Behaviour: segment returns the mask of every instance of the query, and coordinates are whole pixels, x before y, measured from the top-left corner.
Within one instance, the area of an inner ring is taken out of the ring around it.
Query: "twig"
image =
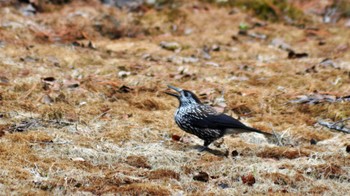
[[[322,120],[318,120],[318,124],[320,124],[320,125],[328,128],[331,129],[343,132],[349,134],[350,134],[350,128],[346,127],[344,124],[340,124],[338,123],[346,122],[344,121],[350,120],[350,118],[345,119],[340,121],[334,122],[329,122]],[[340,125],[336,125],[338,124],[339,124]]]
[[[342,123],[346,121],[350,120],[350,118],[347,118],[336,122],[335,121],[333,125],[335,126],[337,124]]]
[[[37,85],[38,84],[34,84],[31,89],[30,89],[19,99],[23,100],[27,98],[29,96],[30,96],[31,93],[36,89]]]
[[[64,127],[65,126],[66,126],[74,125],[74,123],[69,122],[57,119],[55,120],[46,120],[47,123],[52,124],[57,124]]]
[[[269,123],[270,126],[272,130],[272,135],[276,138],[273,138],[277,140],[274,142],[276,142],[278,146],[283,146],[282,139],[283,135],[280,135],[276,133],[272,125],[272,123]]]
[[[112,110],[110,109],[108,109],[108,110],[98,115],[93,119],[92,118],[91,122],[94,122],[105,115]]]

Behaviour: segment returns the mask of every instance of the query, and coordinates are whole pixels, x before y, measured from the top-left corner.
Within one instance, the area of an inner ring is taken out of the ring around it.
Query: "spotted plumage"
[[[175,113],[175,121],[178,126],[183,130],[188,133],[195,135],[204,141],[204,147],[200,150],[204,150],[214,141],[222,137],[227,134],[239,133],[246,132],[255,132],[267,135],[271,136],[271,134],[262,132],[256,129],[247,126],[232,117],[222,113],[218,113],[215,109],[210,106],[202,104],[196,95],[190,91],[182,89],[168,85],[168,87],[174,90],[180,94],[165,92],[169,95],[176,97],[179,101],[179,106]]]

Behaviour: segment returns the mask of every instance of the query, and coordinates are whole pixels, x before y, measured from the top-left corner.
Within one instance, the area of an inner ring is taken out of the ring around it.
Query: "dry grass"
[[[145,6],[142,12],[132,13],[101,5],[97,1],[85,2],[76,1],[69,6],[55,5],[31,17],[25,17],[13,7],[1,7],[0,41],[4,43],[0,48],[0,189],[3,194],[48,195],[77,194],[96,195],[107,194],[140,195],[215,195],[306,194],[343,195],[349,192],[350,156],[345,150],[350,140],[350,136],[339,132],[333,132],[316,124],[318,119],[340,120],[349,117],[349,102],[330,103],[326,102],[314,105],[290,103],[298,96],[317,92],[341,96],[349,95],[350,56],[348,49],[350,35],[341,22],[330,27],[316,22],[309,25],[320,30],[304,29],[279,23],[267,22],[267,26],[257,27],[248,31],[269,35],[266,40],[238,35],[239,25],[243,22],[252,25],[260,20],[243,11],[238,10],[229,15],[230,9],[199,2],[186,3],[174,10],[155,10]],[[173,115],[178,102],[164,94],[167,83],[197,92],[208,103],[221,107],[217,98],[224,97],[227,113],[252,126],[270,133],[274,131],[280,134],[288,141],[286,146],[278,146],[271,144],[257,134],[246,134],[225,137],[223,143],[211,147],[229,156],[220,156],[206,152],[198,153],[195,146],[203,144],[198,138],[185,134],[174,124]],[[288,53],[269,44],[276,37],[282,38],[297,52],[308,52],[309,58],[288,59]],[[180,52],[167,51],[159,46],[160,41],[176,41],[183,47]],[[202,47],[220,45],[220,51],[210,51],[211,60],[201,58]],[[199,61],[194,63],[173,61],[172,57],[188,57],[192,55],[199,57]],[[332,58],[339,68],[319,65],[324,58]],[[204,171],[209,177],[207,182],[198,181],[193,177]],[[256,181],[250,186],[242,182],[242,176],[252,176]],[[219,68],[205,63],[209,61],[219,63]],[[310,145],[311,139],[317,140],[317,145]],[[112,19],[117,19],[121,25],[116,25]],[[193,31],[189,34],[183,33],[189,28]],[[327,44],[319,45],[320,39]]]

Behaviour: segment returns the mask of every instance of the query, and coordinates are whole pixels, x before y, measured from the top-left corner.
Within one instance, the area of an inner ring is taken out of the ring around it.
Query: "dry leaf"
[[[248,185],[251,186],[254,184],[255,184],[256,180],[255,182],[255,177],[251,174],[247,174],[249,175],[243,176],[241,178],[243,183]]]

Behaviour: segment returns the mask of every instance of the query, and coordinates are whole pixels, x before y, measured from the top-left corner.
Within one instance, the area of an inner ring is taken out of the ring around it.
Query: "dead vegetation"
[[[227,1],[229,5],[218,4],[213,1],[159,1],[154,5],[141,5],[135,8],[119,8],[103,5],[98,0],[80,1],[31,1],[35,12],[23,1],[0,1],[0,147],[0,189],[3,194],[48,195],[103,194],[142,195],[212,195],[309,194],[344,195],[349,192],[350,160],[349,148],[350,135],[329,128],[346,129],[349,125],[349,96],[350,68],[348,7],[345,1],[324,1],[325,3],[294,1],[258,1]],[[198,138],[184,133],[174,124],[173,115],[178,103],[164,94],[167,83],[194,91],[206,103],[239,119],[245,123],[270,133],[276,132],[280,135],[284,145],[280,147],[257,134],[243,134],[239,136],[228,136],[210,147],[219,154],[206,152],[198,153],[196,147],[202,144]],[[337,8],[332,15],[327,15],[329,9]],[[328,127],[321,126],[320,122],[328,122]]]

